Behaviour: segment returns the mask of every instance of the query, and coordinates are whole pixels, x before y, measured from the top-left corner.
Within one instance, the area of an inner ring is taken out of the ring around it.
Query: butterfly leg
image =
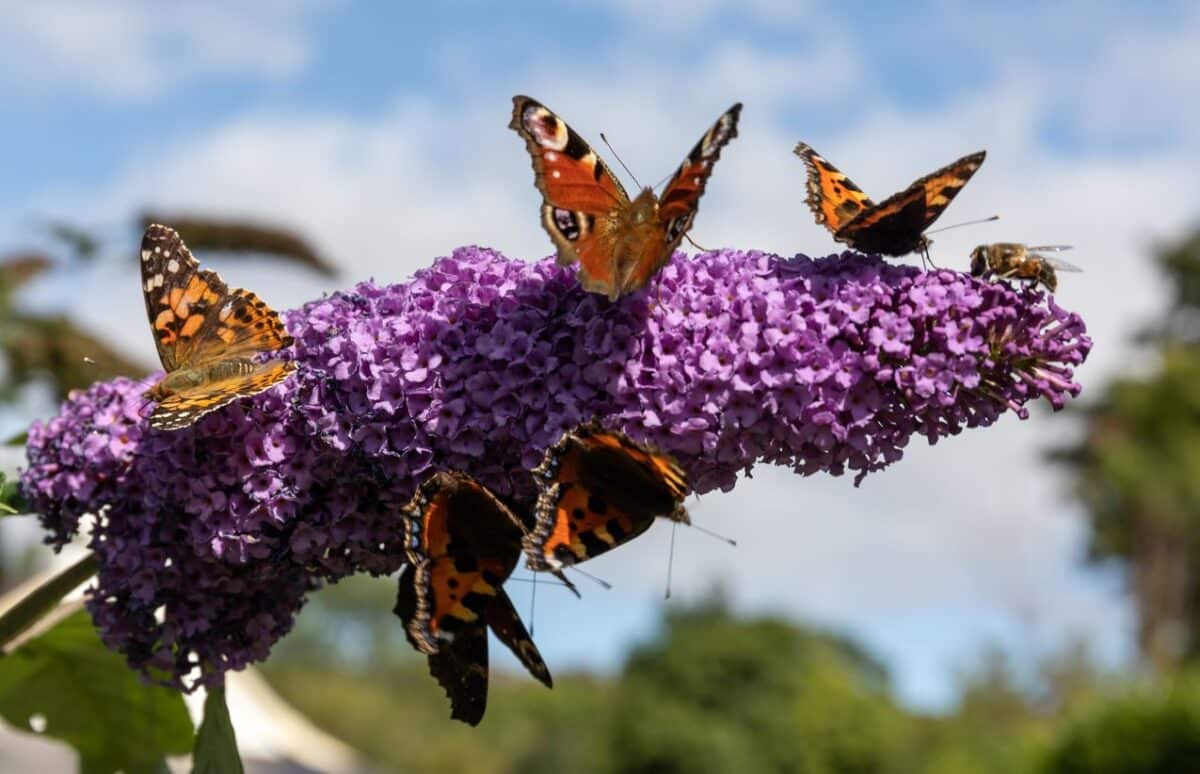
[[[581,598],[581,595],[576,586],[563,574],[561,570],[551,570],[552,574],[561,582],[574,594],[576,598]]]

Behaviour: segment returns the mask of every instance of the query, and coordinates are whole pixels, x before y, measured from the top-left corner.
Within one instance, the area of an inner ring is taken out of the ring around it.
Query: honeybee
[[[970,272],[972,276],[981,277],[989,273],[1003,279],[1031,280],[1035,284],[1040,284],[1053,293],[1057,288],[1057,271],[1078,272],[1083,270],[1067,262],[1047,256],[1041,253],[1064,251],[1072,248],[1068,245],[1053,245],[1031,246],[1019,243],[995,243],[976,247],[971,254]]]

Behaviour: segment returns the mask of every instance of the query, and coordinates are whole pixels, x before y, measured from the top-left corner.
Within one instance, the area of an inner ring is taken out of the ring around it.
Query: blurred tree
[[[1150,338],[1159,357],[1155,372],[1147,377],[1114,379],[1096,402],[1082,411],[1086,431],[1081,443],[1052,452],[1051,457],[1069,467],[1075,491],[1088,512],[1091,530],[1090,557],[1093,561],[1115,560],[1126,566],[1139,615],[1138,645],[1146,663],[1165,670],[1200,653],[1200,468],[1200,235],[1199,231],[1176,244],[1160,248],[1156,259],[1173,287],[1172,302]]]
[[[801,774],[896,771],[908,730],[908,720],[890,698],[885,670],[853,643],[838,636],[801,629],[780,619],[736,620],[718,594],[708,603],[667,612],[663,633],[654,641],[634,650],[624,670],[616,697],[608,739],[612,771],[629,773],[790,772]]]
[[[390,613],[395,580],[354,577],[318,592],[263,669],[277,690],[313,721],[353,745],[386,770],[493,774],[726,772],[820,774],[1010,774],[1036,771],[1061,719],[1077,714],[1080,706],[1099,706],[1098,678],[1084,649],[1070,648],[1021,681],[1002,652],[992,648],[961,677],[962,699],[951,712],[926,717],[898,706],[881,665],[853,641],[769,617],[747,619],[732,613],[719,594],[696,605],[670,608],[656,637],[633,650],[617,677],[601,677],[555,671],[555,687],[550,692],[524,675],[507,672],[494,646],[489,707],[482,725],[473,729],[449,720],[447,700],[404,638],[400,623]]]
[[[108,379],[118,375],[136,373],[143,370],[79,328],[65,317],[24,314],[17,309],[16,294],[19,289],[52,267],[53,261],[47,254],[27,253],[0,257],[0,355],[6,368],[0,371],[0,402],[10,400],[22,385],[39,378],[47,378],[60,398],[71,389],[86,385],[97,379]],[[93,362],[84,362],[86,356]]]
[[[1181,680],[1172,688],[1164,690],[1160,685],[1141,689],[1097,707],[1064,730],[1046,755],[1041,770],[1042,774],[1190,774],[1200,771],[1200,685],[1192,678]]]

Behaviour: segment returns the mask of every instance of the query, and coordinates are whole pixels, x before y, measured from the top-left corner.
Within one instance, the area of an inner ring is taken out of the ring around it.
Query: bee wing
[[[1029,252],[1059,252],[1073,249],[1073,246],[1069,245],[1042,245],[1038,246],[1027,246],[1026,249]]]
[[[1044,262],[1056,270],[1066,272],[1074,272],[1078,273],[1083,271],[1083,269],[1068,262],[1058,259],[1035,253],[1031,253],[1031,256]]]
[[[1083,272],[1083,269],[1075,265],[1065,261],[1050,258],[1045,256],[1040,256],[1044,261],[1058,271],[1079,273]]]

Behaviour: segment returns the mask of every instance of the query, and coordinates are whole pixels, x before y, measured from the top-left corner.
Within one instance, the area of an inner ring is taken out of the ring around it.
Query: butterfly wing
[[[168,227],[155,224],[146,228],[140,249],[143,292],[150,324],[154,332],[159,356],[164,369],[169,372],[194,360],[192,354],[198,341],[202,341],[209,332],[204,325],[209,315],[228,294],[228,287],[214,271],[202,270],[177,232]]]
[[[486,710],[488,687],[488,646],[485,625],[481,622],[464,629],[451,641],[441,643],[438,651],[426,655],[429,671],[443,689],[451,704],[451,718],[460,720],[474,726],[480,722]],[[404,622],[412,620],[418,607],[416,570],[409,564],[401,573],[397,601],[394,611]],[[421,646],[406,625],[406,636],[415,649],[421,650]]]
[[[928,243],[922,233],[933,224],[982,164],[986,156],[985,150],[963,157],[948,165],[915,181],[912,185],[875,206],[867,208],[835,231],[835,239],[844,242],[861,251],[894,256],[904,255],[924,247]]]
[[[255,363],[255,356],[291,345],[292,341],[276,312],[250,291],[238,288],[230,290],[216,273],[201,268],[176,231],[158,224],[146,228],[141,249],[143,287],[148,315],[154,332],[161,362],[168,373],[185,367],[220,366],[209,371],[220,375],[195,386],[158,393],[157,385],[150,394],[159,403],[151,417],[151,425],[160,429],[180,429],[205,414],[239,398],[252,395],[271,387],[296,369],[294,363],[282,361]]]
[[[451,700],[452,717],[475,726],[486,710],[488,672],[486,630],[489,625],[538,680],[550,686],[549,672],[502,586],[515,567],[520,551],[521,521],[487,489],[462,473],[438,473],[423,482],[404,512],[406,553],[409,563],[401,577],[395,612],[402,619],[410,644],[428,656],[430,670]]]
[[[670,256],[692,224],[700,198],[705,191],[708,180],[724,146],[737,136],[737,125],[742,107],[741,103],[736,103],[721,116],[698,141],[665,187],[659,201],[659,218],[664,225],[667,242],[665,255]]]
[[[484,615],[485,621],[500,641],[506,645],[509,649],[534,677],[548,687],[553,687],[553,681],[546,665],[506,592],[500,588],[494,601],[487,608]]]
[[[513,98],[513,112],[510,126],[524,139],[532,161],[536,186],[543,196],[541,220],[557,249],[559,262],[564,265],[579,262],[582,268],[584,284],[589,290],[610,293],[617,282],[614,257],[617,241],[616,225],[618,212],[629,205],[629,196],[605,164],[585,141],[559,117],[543,105],[529,97],[518,95]]]
[[[141,249],[143,286],[148,315],[156,336],[160,357],[166,371],[172,371],[181,366],[251,355],[281,349],[293,343],[277,313],[252,292],[241,288],[230,289],[215,272],[202,269],[175,230],[156,224],[148,227],[144,235]]]
[[[871,199],[854,183],[806,143],[799,142],[793,152],[800,157],[807,169],[807,193],[806,202],[814,214],[816,222],[835,233],[863,211],[875,206]]]
[[[243,365],[248,371],[227,378],[214,380],[202,385],[170,394],[158,402],[150,417],[151,427],[163,430],[176,430],[190,425],[203,416],[235,400],[263,392],[284,379],[296,369],[295,362],[277,360],[259,364],[244,361]]]
[[[617,270],[618,295],[644,287],[670,258],[690,228],[709,178],[725,144],[738,135],[738,117],[742,111],[742,103],[737,103],[725,112],[694,146],[665,187],[658,202],[658,214],[644,226],[636,229],[626,245],[632,256],[619,263]],[[644,193],[632,205],[635,211],[643,204],[643,197],[647,197],[646,204],[653,204],[652,194]]]
[[[414,568],[415,612],[405,621],[412,638],[423,653],[437,652],[441,642],[452,640],[461,631],[480,623],[488,607],[496,598],[501,586],[514,569],[519,557],[522,531],[511,512],[483,486],[462,473],[438,473],[423,482],[404,511],[406,557]]]
[[[568,432],[548,451],[541,465],[533,471],[539,490],[534,527],[523,540],[529,566],[535,570],[553,569],[583,561],[629,541],[646,531],[658,516],[688,523],[688,514],[681,504],[688,491],[687,476],[669,456],[636,443],[620,433],[606,431],[593,423]]]

